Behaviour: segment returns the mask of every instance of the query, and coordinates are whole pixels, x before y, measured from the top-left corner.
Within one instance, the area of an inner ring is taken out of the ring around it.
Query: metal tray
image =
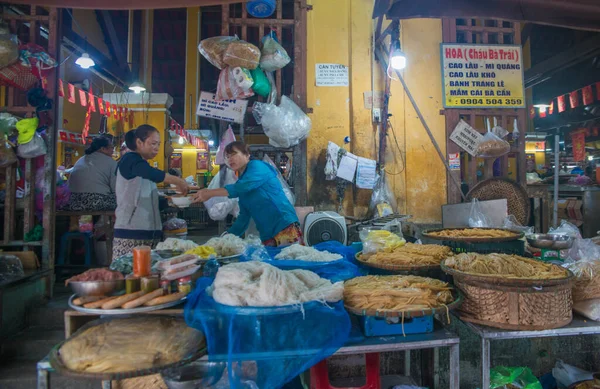
[[[493,242],[505,242],[512,241],[520,239],[524,236],[523,232],[514,231],[500,228],[476,228],[483,230],[504,230],[512,232],[515,235],[507,237],[489,238],[467,237],[456,237],[456,238],[431,235],[432,232],[447,230],[463,230],[468,228],[460,227],[462,228],[452,228],[432,229],[423,231],[422,235],[427,238],[436,240],[445,241],[480,243]]]
[[[147,307],[141,307],[129,309],[112,309],[108,310],[102,309],[92,309],[74,305],[72,301],[78,296],[74,294],[70,297],[68,301],[68,305],[73,309],[80,312],[84,313],[102,315],[122,315],[139,313],[148,312],[169,308],[176,306],[186,301],[187,297],[188,296],[184,297],[180,300],[159,305],[155,306]]]

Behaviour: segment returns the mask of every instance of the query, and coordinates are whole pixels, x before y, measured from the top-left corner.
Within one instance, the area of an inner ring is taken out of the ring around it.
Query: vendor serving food
[[[153,247],[162,237],[162,225],[159,208],[159,198],[156,184],[162,182],[175,185],[180,192],[186,195],[188,191],[188,185],[184,180],[151,167],[148,161],[157,156],[161,143],[159,132],[155,127],[148,125],[142,125],[137,128],[126,133],[125,138],[126,144],[130,152],[122,156],[117,168],[116,190],[117,208],[115,213],[116,219],[114,230],[113,259],[130,253],[134,247],[144,245]]]
[[[281,184],[278,179],[276,169],[268,164],[258,160],[251,160],[248,148],[243,142],[232,142],[226,146],[225,151],[229,167],[239,174],[237,183],[217,189],[204,189],[198,192],[193,198],[193,202],[204,202],[214,197],[220,197],[239,198],[240,214],[228,232],[241,237],[247,229],[251,218],[255,223],[265,246],[285,246],[302,241],[302,234],[297,216],[294,208],[285,195]]]

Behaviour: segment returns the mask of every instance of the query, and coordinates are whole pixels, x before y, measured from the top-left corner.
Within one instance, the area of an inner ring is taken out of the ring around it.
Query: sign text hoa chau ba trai
[[[441,44],[441,62],[443,78],[443,95],[445,108],[525,108],[525,99],[523,77],[522,54],[521,46],[513,45],[446,44]]]

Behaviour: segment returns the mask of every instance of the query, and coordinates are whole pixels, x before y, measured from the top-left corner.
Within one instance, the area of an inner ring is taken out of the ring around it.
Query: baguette
[[[163,289],[158,289],[154,291],[146,294],[134,300],[130,301],[126,303],[121,306],[123,309],[129,309],[138,307],[155,298],[163,295],[164,291]]]
[[[110,297],[104,298],[100,300],[94,302],[86,303],[84,304],[84,308],[94,309],[98,309],[99,308],[104,304],[119,297],[120,296],[112,296]]]
[[[102,309],[106,310],[111,309],[115,309],[130,301],[134,300],[146,293],[142,291],[138,292],[132,293],[117,297],[116,299],[109,301],[102,305]]]
[[[145,303],[144,306],[154,306],[163,304],[179,300],[186,296],[188,294],[185,292],[181,292],[177,293],[171,294],[165,296],[157,297]]]
[[[73,304],[77,306],[81,306],[85,304],[95,302],[106,298],[106,296],[83,296],[77,298],[73,300]]]

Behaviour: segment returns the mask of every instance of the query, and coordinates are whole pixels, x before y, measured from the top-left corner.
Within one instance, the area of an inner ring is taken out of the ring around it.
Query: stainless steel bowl
[[[161,373],[163,380],[169,389],[193,389],[210,387],[218,382],[222,377],[227,364],[223,362],[195,361],[191,363],[178,368],[169,369]]]
[[[75,281],[69,282],[69,285],[75,294],[79,296],[109,296],[125,289],[125,280],[100,281]]]
[[[570,236],[566,235],[556,234],[531,234],[526,236],[527,243],[533,247],[541,249],[562,250],[571,248],[574,242],[574,238]]]

